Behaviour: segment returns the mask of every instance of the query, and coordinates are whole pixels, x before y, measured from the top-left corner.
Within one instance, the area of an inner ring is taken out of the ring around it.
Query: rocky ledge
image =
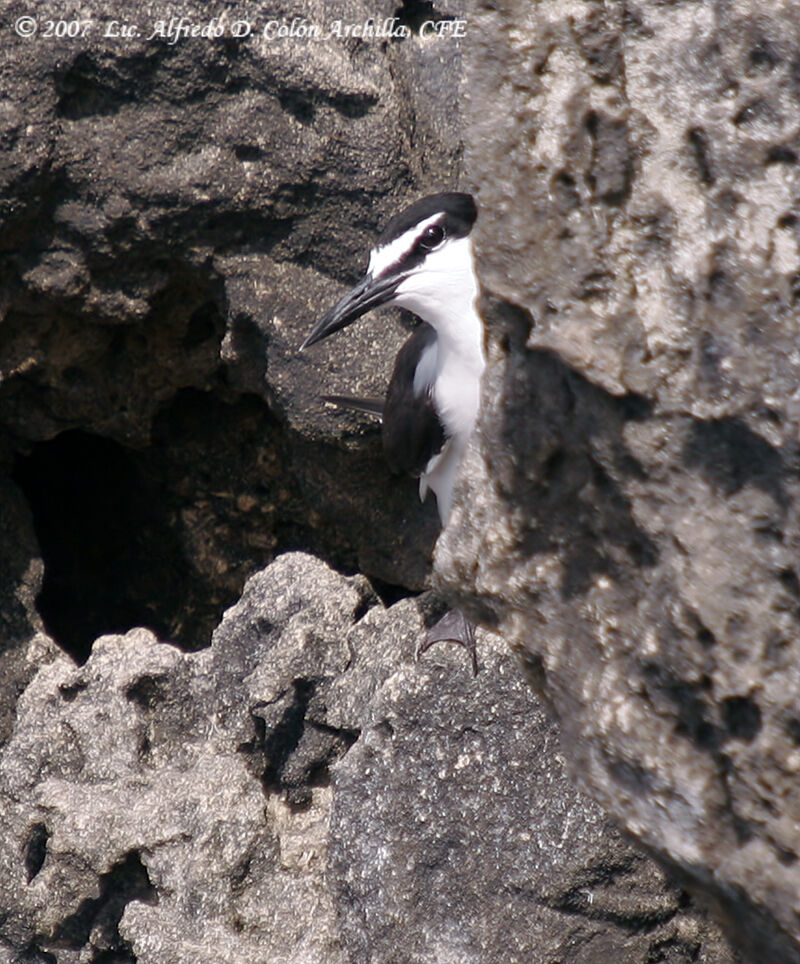
[[[710,899],[748,961],[777,964],[800,961],[800,605],[798,278],[800,274],[797,66],[800,32],[788,5],[642,4],[509,3],[484,5],[476,20],[478,42],[470,48],[469,167],[483,207],[479,260],[492,353],[479,439],[462,492],[461,511],[436,549],[447,584],[518,649],[539,692],[561,723],[566,758],[573,774],[621,823],[690,886]]]
[[[797,16],[790,5],[522,2],[347,1],[340,16],[399,18],[405,38],[183,38],[175,44],[141,35],[3,36],[0,188],[0,772],[0,954],[10,961],[448,961],[789,963],[800,961],[798,761],[798,276]],[[430,556],[438,531],[435,508],[418,504],[415,484],[388,475],[374,424],[320,403],[321,393],[379,394],[412,320],[389,312],[302,356],[296,350],[316,318],[360,272],[371,240],[401,204],[453,186],[474,189],[481,207],[477,241],[489,356],[481,424],[462,477],[461,503],[437,548],[438,585],[499,636],[480,637],[481,674],[474,681],[461,651],[437,646],[417,665],[412,648],[432,610]],[[118,0],[96,20],[149,23],[164,16],[156,3]],[[421,23],[467,18],[467,37],[421,36]],[[314,0],[273,4],[276,18],[328,16]],[[172,2],[172,15],[206,23],[208,3]],[[528,692],[505,642],[514,646],[538,695]],[[32,13],[21,0],[9,0],[6,23]],[[220,17],[244,16],[242,3],[223,3]]]
[[[461,649],[440,646],[415,663],[412,653],[423,626],[418,604],[407,599],[385,608],[363,577],[343,577],[312,556],[289,553],[252,577],[202,653],[184,653],[141,629],[99,639],[82,667],[62,654],[41,668],[19,701],[16,728],[0,759],[0,789],[4,818],[0,855],[4,959],[34,961],[247,962],[476,961],[611,961],[628,964],[651,960],[719,962],[732,959],[714,929],[693,908],[686,894],[618,834],[599,807],[576,789],[566,774],[555,731],[520,676],[516,661],[499,638],[480,634],[481,671],[475,679]]]

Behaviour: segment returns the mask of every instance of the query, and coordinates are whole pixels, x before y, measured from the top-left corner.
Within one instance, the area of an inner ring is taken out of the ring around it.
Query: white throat
[[[422,264],[400,284],[393,299],[393,303],[409,310],[432,326],[437,331],[440,354],[457,356],[461,364],[480,374],[485,364],[483,345],[483,324],[477,310],[478,285],[471,242],[468,236],[448,241],[438,250],[430,253]]]

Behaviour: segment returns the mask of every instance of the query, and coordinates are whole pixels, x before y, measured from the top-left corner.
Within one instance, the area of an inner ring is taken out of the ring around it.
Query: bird
[[[421,321],[396,357],[385,399],[361,399],[338,395],[325,397],[328,401],[377,416],[381,419],[383,450],[392,472],[418,477],[421,500],[432,490],[443,528],[451,515],[456,475],[476,423],[480,407],[481,379],[486,364],[483,322],[478,310],[479,289],[471,236],[479,212],[473,195],[463,192],[445,192],[422,197],[390,219],[371,250],[365,274],[358,283],[315,324],[299,349],[305,350],[356,321],[366,313],[379,306],[396,306],[411,311]],[[465,646],[472,655],[473,672],[477,672],[473,624],[458,610],[450,610],[429,632],[417,651],[418,656],[437,641],[452,640]]]

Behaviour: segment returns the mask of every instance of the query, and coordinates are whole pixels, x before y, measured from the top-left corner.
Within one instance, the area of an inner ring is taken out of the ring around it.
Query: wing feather
[[[430,360],[429,352],[436,349],[436,331],[423,322],[414,332],[398,354],[384,404],[382,428],[383,445],[388,464],[393,472],[418,477],[426,470],[432,458],[440,452],[448,438],[432,401],[432,384],[415,384],[415,376],[423,356]],[[433,372],[435,367],[426,363],[425,368]]]

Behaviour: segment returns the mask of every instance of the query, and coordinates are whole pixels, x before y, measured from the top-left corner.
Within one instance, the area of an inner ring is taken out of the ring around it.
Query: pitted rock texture
[[[474,772],[458,794],[436,785],[430,747],[408,743],[414,709],[401,697],[445,659],[439,647],[418,670],[395,661],[409,656],[421,627],[412,601],[383,613],[367,584],[312,572],[325,603],[309,588],[285,591],[296,612],[255,605],[258,580],[240,605],[257,611],[240,639],[229,620],[203,652],[225,606],[238,599],[246,578],[287,548],[312,548],[348,572],[364,571],[386,600],[425,586],[438,523],[432,502],[420,507],[413,482],[388,477],[374,424],[318,403],[324,392],[381,393],[408,320],[390,315],[365,323],[304,355],[296,351],[312,323],[358,275],[378,228],[407,200],[461,183],[461,105],[464,86],[459,44],[414,36],[403,42],[220,43],[84,37],[26,41],[7,30],[0,70],[0,468],[23,491],[32,519],[7,478],[1,527],[3,740],[18,723],[4,760],[2,856],[3,952],[11,960],[173,960],[176,946],[191,961],[203,947],[224,960],[257,960],[265,943],[273,960],[362,960],[365,946],[407,946],[424,960],[471,948],[477,960],[522,953],[530,933],[503,940],[488,912],[455,918],[439,895],[431,923],[411,900],[434,879],[467,912],[513,863],[507,851],[492,850],[460,898],[455,858],[484,841]],[[489,62],[491,85],[518,65],[512,88],[472,102],[491,152],[513,171],[530,161],[534,117],[545,132],[536,150],[559,144],[547,131],[581,120],[566,153],[579,170],[555,177],[552,190],[575,236],[541,234],[548,196],[511,182],[493,197],[488,173],[482,222],[491,238],[504,211],[524,213],[554,260],[513,259],[519,233],[494,233],[502,269],[488,290],[514,304],[509,280],[537,299],[547,281],[559,288],[543,309],[584,312],[569,329],[539,324],[537,351],[584,352],[587,382],[555,357],[544,382],[577,384],[593,420],[592,444],[562,417],[571,394],[539,396],[519,368],[494,390],[514,403],[498,430],[537,449],[526,463],[496,450],[491,476],[512,493],[522,475],[538,484],[538,435],[525,436],[515,413],[543,404],[555,437],[575,432],[575,455],[559,477],[568,479],[563,501],[542,501],[548,544],[567,545],[576,600],[610,566],[653,565],[654,546],[623,488],[638,471],[627,433],[647,432],[646,384],[662,370],[627,340],[644,327],[627,308],[606,325],[605,304],[624,305],[625,277],[575,261],[578,298],[555,264],[574,250],[624,257],[614,228],[637,188],[643,140],[624,93],[622,34],[655,45],[673,16],[686,34],[717,31],[704,6],[629,9],[618,25],[606,8],[544,5],[535,26],[554,55],[550,71],[525,37],[531,11],[520,11],[513,38],[524,60],[497,44]],[[702,358],[708,391],[732,400],[722,330],[726,298],[751,298],[755,283],[739,292],[725,266],[699,294],[657,267],[667,227],[643,205],[652,278],[634,294],[650,301],[668,284],[681,311],[704,310],[712,334],[687,346],[660,315],[648,313],[649,353],[666,358],[657,404],[681,391],[674,418],[724,421],[708,457],[701,428],[689,448],[701,484],[767,506],[758,538],[774,544],[784,592],[791,597],[791,486],[774,487],[771,448],[785,425],[772,407],[727,416],[683,378],[682,358]],[[527,880],[548,863],[526,853],[512,907],[530,914],[543,952],[643,960],[732,961],[734,956],[653,865],[625,849],[608,857],[603,830],[596,862],[582,844],[559,878],[538,890]],[[414,878],[401,821],[388,838],[398,870],[374,908],[374,820],[362,807],[332,847],[327,826],[347,824],[336,802],[335,760],[342,759],[342,802],[364,785],[381,814],[396,811],[383,786],[409,791],[384,727],[370,737],[381,780],[354,768],[385,682],[400,672],[394,730],[420,767],[420,810],[404,810],[403,820],[435,813],[446,837],[419,836],[426,864]],[[753,92],[778,90],[774,115],[785,127],[793,80],[787,28],[776,64],[772,39],[744,70]],[[733,758],[705,713],[704,675],[695,689],[664,676],[660,714],[687,703],[685,729],[711,740],[721,766]],[[757,750],[767,708],[738,682],[719,713],[742,753]],[[592,78],[567,111],[555,90],[547,118],[517,101],[508,115],[514,132],[496,155],[491,131],[509,97],[541,96],[541,83],[582,84],[579,64]],[[464,4],[346,0],[339,14],[356,21],[398,14],[406,22],[465,13]],[[686,134],[688,172],[707,194],[727,176],[710,146],[709,118]],[[481,675],[475,714],[493,731],[485,706],[524,697],[493,648],[489,666],[502,690]],[[477,586],[486,619],[524,589],[510,538],[505,582]],[[727,621],[725,592],[716,603],[700,580],[698,638],[704,647]],[[707,538],[706,551],[736,557],[741,575],[761,555],[689,524],[682,542]],[[150,23],[165,15],[163,5],[120,0],[97,20]],[[499,546],[516,519],[480,495],[471,506]],[[270,16],[325,21],[332,6],[308,0],[270,5]],[[783,128],[766,165],[779,193],[790,168],[792,134]],[[740,246],[747,243],[745,208],[720,190],[715,231],[735,221]],[[613,715],[614,687],[566,721],[573,743],[583,721]],[[795,365],[788,349],[742,382],[759,391]],[[790,264],[793,212],[784,212],[768,249],[775,263]],[[775,311],[730,335],[731,346],[773,339]],[[576,538],[572,493],[584,500],[583,518],[593,520],[593,490],[603,497],[595,528]],[[569,795],[551,811],[585,813],[588,840],[600,817],[593,805]],[[552,753],[552,735],[534,708],[529,711],[534,752]],[[448,794],[476,817],[465,843],[444,803]],[[175,2],[168,14],[200,23],[211,16],[207,3]],[[479,50],[503,12],[470,20],[470,42]],[[329,847],[348,890],[331,895],[322,883]],[[430,720],[465,719],[455,701],[431,707]],[[502,744],[488,742],[482,760],[512,769]],[[265,652],[291,623],[282,662],[270,664]],[[544,779],[570,795],[556,757]],[[32,12],[19,0],[8,0],[5,23]],[[552,622],[555,648],[570,621],[563,611]],[[43,627],[85,667],[55,654]],[[341,641],[374,654],[366,670]],[[471,587],[475,558],[462,562],[461,589]],[[459,736],[471,768],[477,759],[467,731]],[[749,149],[737,155],[743,171],[758,168]],[[559,838],[556,820],[541,831],[548,846]],[[587,688],[629,676],[589,675]],[[515,802],[505,797],[483,807],[491,815]],[[778,658],[792,648],[777,636],[769,644]],[[396,908],[405,909],[411,934],[399,932]],[[590,116],[581,114],[585,90],[597,98]],[[526,315],[508,338],[528,339]],[[19,711],[12,704],[40,665]],[[458,758],[442,760],[443,774],[458,773]],[[464,672],[463,652],[443,664]],[[494,891],[481,899],[504,914]],[[302,582],[302,565],[280,577]],[[513,786],[532,792],[524,772]],[[765,138],[762,113],[752,136]],[[794,714],[785,730],[797,741]],[[231,18],[246,5],[225,4]]]
[[[0,756],[0,897],[0,957],[9,961],[252,962],[273,964],[453,961],[587,964],[605,960],[628,964],[657,960],[714,964],[735,959],[719,936],[661,870],[620,838],[598,806],[580,793],[566,777],[554,728],[536,704],[503,641],[479,634],[482,672],[474,679],[462,649],[439,645],[416,663],[412,654],[423,625],[414,600],[383,608],[363,577],[343,577],[312,556],[287,553],[249,580],[241,600],[227,612],[209,649],[187,655],[143,630],[100,638],[83,667],[61,655],[40,669],[20,700],[14,735]]]
[[[252,37],[151,39],[152,27],[166,16],[163,4],[123,1],[81,12],[94,26],[80,36],[24,39],[9,28],[0,67],[3,162],[0,174],[0,465],[18,479],[32,504],[44,562],[44,619],[59,641],[84,659],[95,636],[141,624],[190,648],[206,644],[223,608],[236,600],[247,575],[285,548],[313,548],[350,571],[363,570],[391,585],[423,588],[438,525],[433,505],[420,507],[413,483],[395,484],[385,466],[375,423],[321,403],[324,392],[380,394],[386,385],[393,355],[407,335],[407,320],[391,313],[302,355],[296,351],[313,324],[360,272],[370,244],[399,203],[456,182],[460,174],[460,40],[328,38],[271,42],[261,34],[267,16],[327,26],[337,16],[355,24],[394,15],[396,3],[349,0],[334,7],[311,0],[256,9],[237,2],[216,11],[199,2],[170,3],[168,17],[194,24],[252,18]],[[169,563],[142,583],[120,546],[138,544],[142,555],[153,558],[152,542],[164,543]],[[80,495],[109,474],[108,502],[121,503],[115,523],[89,516],[102,495],[79,504]],[[73,550],[82,530],[113,541],[117,550],[76,561]],[[125,598],[115,614],[101,600],[105,571]],[[105,36],[111,20],[140,26],[139,37]],[[32,11],[13,0],[3,7],[7,25]],[[90,618],[69,611],[78,598],[89,601]],[[130,489],[144,493],[145,513],[130,505]],[[415,24],[417,11],[400,7],[400,19]],[[75,517],[76,534],[61,531]]]
[[[9,737],[14,718],[16,700],[33,675],[40,659],[53,657],[56,647],[43,631],[42,622],[36,607],[36,598],[41,588],[43,568],[34,536],[30,511],[19,488],[7,479],[0,482],[0,691],[4,695],[0,707],[0,746]]]
[[[482,206],[477,248],[491,353],[479,433],[463,478],[460,506],[436,549],[444,582],[518,648],[537,686],[559,719],[570,769],[624,827],[713,902],[745,958],[758,964],[800,962],[800,806],[797,708],[800,696],[799,467],[798,243],[797,70],[800,29],[792,4],[587,4],[510,2],[481,5],[469,51],[468,167]]]

